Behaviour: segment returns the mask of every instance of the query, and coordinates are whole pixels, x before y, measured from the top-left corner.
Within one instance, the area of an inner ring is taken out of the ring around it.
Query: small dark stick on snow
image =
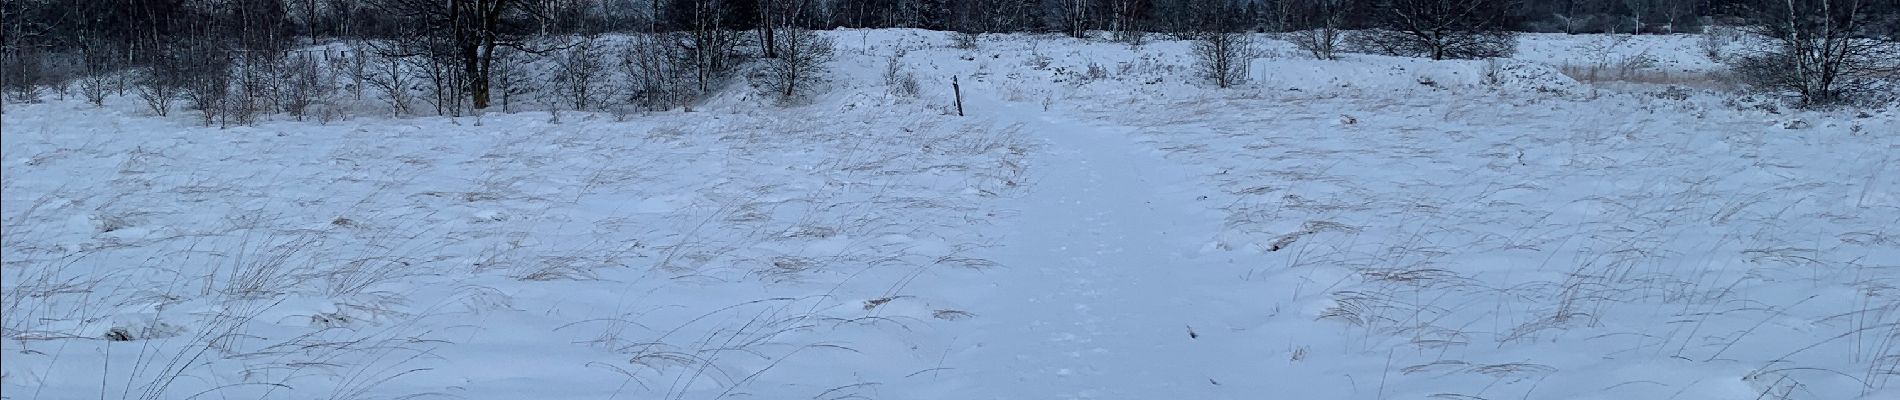
[[[953,76],[952,84],[953,86],[953,91],[955,95],[955,105],[959,116],[964,116],[963,104],[960,89],[960,84],[957,76]]]

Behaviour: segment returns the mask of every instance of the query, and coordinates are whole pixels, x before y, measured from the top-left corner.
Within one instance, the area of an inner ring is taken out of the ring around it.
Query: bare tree
[[[820,82],[828,64],[833,58],[834,48],[832,39],[809,29],[804,29],[794,22],[805,18],[806,10],[816,8],[811,1],[799,1],[800,5],[790,8],[785,20],[768,22],[783,25],[775,52],[779,57],[765,60],[765,86],[783,101],[794,100]]]
[[[1383,0],[1379,8],[1385,10],[1375,17],[1375,28],[1355,34],[1351,39],[1361,50],[1390,55],[1428,57],[1436,60],[1489,58],[1510,56],[1514,51],[1516,35],[1504,26],[1509,17],[1509,0]]]
[[[772,5],[773,12],[760,12],[748,7],[758,4],[745,1],[719,0],[659,0],[654,5],[665,4],[664,8],[656,8],[656,15],[661,16],[655,21],[654,33],[676,33],[655,37],[674,41],[670,46],[677,46],[684,65],[690,67],[695,87],[700,93],[708,93],[724,82],[745,60],[740,50],[749,35],[744,32],[762,21],[757,19],[766,16],[782,20],[789,5]],[[777,32],[780,27],[772,27],[771,41],[775,43],[783,40]],[[760,55],[775,55],[773,50],[759,51]]]
[[[1151,10],[1151,6],[1148,1],[1136,0],[1106,0],[1108,4],[1108,11],[1110,15],[1110,28],[1116,41],[1138,46],[1144,43],[1147,31],[1146,23]]]
[[[372,88],[381,99],[391,107],[393,115],[399,117],[411,113],[414,96],[410,88],[416,85],[415,76],[408,71],[409,63],[401,56],[382,53],[362,53],[363,65],[361,80],[365,86]]]
[[[1871,30],[1874,15],[1869,11],[1877,0],[1757,0],[1752,5],[1752,24],[1748,29],[1773,41],[1773,48],[1739,58],[1734,67],[1739,75],[1758,88],[1797,93],[1803,106],[1834,104],[1851,100],[1872,90],[1877,80],[1900,73],[1900,42]]]
[[[1346,13],[1354,6],[1351,0],[1283,0],[1280,15],[1282,27],[1290,31],[1282,36],[1317,59],[1326,60],[1334,59],[1336,50],[1345,32]]]
[[[206,126],[226,123],[230,108],[232,79],[231,69],[234,61],[230,52],[211,40],[189,42],[175,51],[180,53],[180,62],[173,76],[180,83],[182,97],[186,100],[188,109],[200,112],[201,122]]]
[[[605,61],[600,57],[598,40],[590,37],[581,39],[577,44],[568,48],[556,56],[553,83],[553,91],[576,110],[588,110],[596,106],[602,91],[600,87],[607,71]]]
[[[141,70],[136,82],[137,95],[153,113],[159,116],[168,116],[174,105],[194,83],[193,68],[209,67],[197,64],[198,59],[192,56],[198,51],[174,46],[146,49],[139,55],[148,65]],[[192,44],[196,41],[185,41]]]
[[[779,45],[778,58],[767,61],[766,67],[768,87],[772,88],[781,99],[790,100],[809,90],[822,80],[822,75],[833,56],[833,40],[812,30],[797,28],[784,30]]]
[[[685,42],[686,33],[647,33],[633,35],[627,47],[622,50],[620,64],[623,79],[627,84],[627,102],[648,110],[663,110],[688,103],[697,92],[694,88],[695,76],[692,59],[679,44]]]
[[[40,83],[44,80],[42,63],[43,57],[37,49],[25,48],[12,48],[0,53],[0,89],[4,89],[6,100],[23,103],[36,103],[40,101]]]
[[[234,58],[231,81],[235,90],[232,97],[225,102],[227,121],[239,124],[253,123],[258,117],[274,108],[282,79],[280,75],[285,59],[280,52],[265,53],[257,52],[245,52],[240,56]]]
[[[1222,88],[1227,88],[1244,81],[1248,71],[1248,65],[1253,53],[1251,36],[1244,32],[1213,32],[1205,35],[1195,43],[1193,49],[1201,75]]]
[[[83,70],[79,79],[79,88],[82,95],[93,106],[103,106],[105,100],[113,91],[116,81],[115,75],[121,70],[122,57],[117,50],[102,40],[83,41],[79,49],[83,65]]]
[[[525,7],[528,3],[522,0],[380,0],[380,5],[384,11],[410,19],[411,35],[425,37],[438,46],[434,54],[456,71],[436,71],[435,76],[457,75],[463,78],[452,82],[461,86],[458,91],[443,88],[437,92],[455,93],[466,96],[472,109],[488,108],[491,99],[490,80],[497,50],[502,47],[524,47],[518,29],[509,29],[508,25],[518,23],[529,16],[538,16],[536,7]],[[438,104],[456,104],[443,98]]]
[[[1664,33],[1672,34],[1685,31],[1683,21],[1684,17],[1691,17],[1695,11],[1694,0],[1657,0],[1657,12],[1663,22]]]
[[[1052,18],[1050,23],[1069,35],[1078,38],[1086,38],[1089,25],[1089,16],[1091,9],[1089,0],[1051,0],[1051,9],[1048,13]]]
[[[1642,33],[1649,20],[1649,16],[1657,6],[1657,0],[1623,0],[1622,3],[1625,9],[1629,12],[1628,19],[1632,28],[1629,33],[1638,34]]]
[[[513,112],[516,99],[537,92],[536,79],[532,76],[529,64],[529,53],[510,50],[502,50],[495,58],[492,74],[494,89],[499,98],[503,113]]]
[[[179,93],[179,86],[165,77],[159,72],[149,69],[142,72],[135,83],[135,92],[151,112],[158,116],[168,116]]]
[[[1245,31],[1245,22],[1239,17],[1238,8],[1226,2],[1205,7],[1199,15],[1202,19],[1193,49],[1198,74],[1221,88],[1228,88],[1245,80],[1249,64],[1255,53],[1251,35]]]
[[[428,41],[428,37],[417,37],[424,42],[405,47],[425,49],[410,55],[395,55],[396,58],[410,65],[413,70],[421,71],[430,83],[428,87],[430,96],[424,99],[431,102],[437,115],[460,116],[465,106],[472,107],[473,97],[471,91],[476,85],[474,76],[468,75],[459,62],[460,55],[440,41]],[[484,78],[483,86],[489,85]]]
[[[318,60],[318,53],[308,52],[300,52],[287,58],[282,67],[282,82],[277,92],[279,97],[277,101],[283,112],[300,121],[304,119],[312,107],[320,103],[327,103],[336,90],[333,72],[325,68]]]

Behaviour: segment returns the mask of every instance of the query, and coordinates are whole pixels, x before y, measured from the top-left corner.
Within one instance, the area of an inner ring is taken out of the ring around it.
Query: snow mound
[[[1579,88],[1581,84],[1548,65],[1517,60],[1435,60],[1351,54],[1336,60],[1266,58],[1254,60],[1250,70],[1251,82],[1263,88],[1313,92],[1360,91],[1389,91],[1486,88],[1514,91],[1564,92]]]

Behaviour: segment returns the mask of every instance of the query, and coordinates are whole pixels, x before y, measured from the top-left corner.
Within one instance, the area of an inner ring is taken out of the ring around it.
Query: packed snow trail
[[[1223,290],[1204,290],[1207,283],[1238,281],[1244,269],[1200,251],[1220,225],[1219,215],[1195,203],[1194,179],[1122,132],[1058,119],[999,102],[975,101],[972,113],[1003,113],[1002,122],[1023,124],[1025,134],[1042,142],[1032,161],[1030,191],[996,227],[1000,248],[993,255],[1004,269],[996,273],[994,292],[984,296],[972,337],[957,339],[968,345],[946,361],[965,382],[944,398],[979,399],[1120,399],[1225,398],[1266,394],[1257,371],[1268,355],[1249,353],[1267,346],[1239,344],[1230,320],[1218,320],[1220,315],[1258,313],[1260,308],[1235,304]]]

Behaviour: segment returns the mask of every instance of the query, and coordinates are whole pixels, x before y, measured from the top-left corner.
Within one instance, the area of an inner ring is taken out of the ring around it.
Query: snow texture
[[[619,115],[567,111],[410,118],[361,117],[328,123],[276,121],[226,129],[195,126],[192,116],[152,117],[127,98],[97,109],[71,101],[8,105],[4,117],[4,354],[0,384],[7,399],[186,398],[771,399],[1890,399],[1900,354],[1900,117],[1892,109],[1801,111],[1705,85],[1604,84],[1573,79],[1576,64],[1650,54],[1646,69],[1703,76],[1718,69],[1688,36],[1527,35],[1518,59],[1447,62],[1358,55],[1331,62],[1300,59],[1288,44],[1266,40],[1244,86],[1224,91],[1194,80],[1188,42],[1160,40],[1141,46],[1049,36],[985,35],[975,50],[951,49],[948,32],[840,29],[829,84],[807,104],[784,107],[737,89],[688,111]],[[894,94],[880,76],[893,55],[924,89],[916,97]],[[967,117],[955,116],[948,79],[960,76]]]

